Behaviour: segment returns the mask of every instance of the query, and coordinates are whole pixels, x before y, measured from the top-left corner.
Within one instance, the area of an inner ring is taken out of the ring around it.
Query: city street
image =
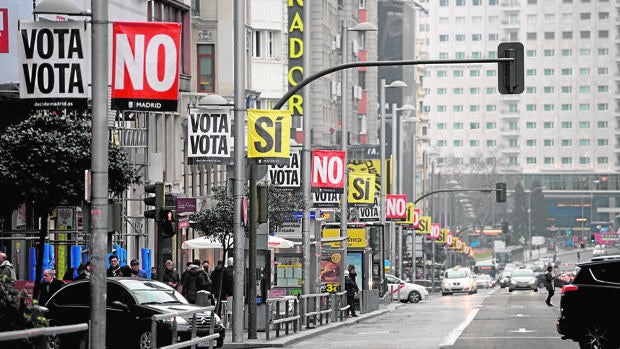
[[[543,303],[548,293],[542,288],[538,292],[526,291],[515,291],[511,293],[506,289],[496,287],[492,289],[481,289],[476,295],[458,295],[450,296],[432,295],[430,299],[417,304],[406,304],[393,311],[366,321],[341,327],[327,333],[312,337],[288,346],[292,348],[315,348],[324,347],[327,342],[332,347],[345,348],[474,348],[578,348],[578,343],[562,340],[556,330],[555,325],[559,313],[560,289],[556,287],[556,294],[552,300],[556,307],[548,307]],[[573,270],[577,252],[581,253],[581,262],[591,258],[591,249],[573,249],[558,253],[557,257],[561,265],[560,270]],[[617,253],[616,248],[609,252]]]

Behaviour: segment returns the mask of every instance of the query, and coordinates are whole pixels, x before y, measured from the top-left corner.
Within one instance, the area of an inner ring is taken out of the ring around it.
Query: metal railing
[[[299,298],[295,296],[285,296],[283,297],[270,298],[266,300],[266,327],[265,331],[266,335],[266,340],[270,340],[270,326],[272,325],[275,327],[276,337],[280,337],[281,326],[284,325],[285,334],[289,335],[289,326],[292,325],[294,333],[298,331],[300,327],[300,322],[301,317],[299,314]],[[284,304],[284,311],[281,310],[281,305]]]
[[[210,349],[214,346],[212,342],[220,337],[219,333],[214,333],[215,325],[215,306],[207,306],[185,311],[174,312],[154,315],[151,317],[152,321],[151,329],[152,337],[152,348],[158,348],[156,343],[157,339],[157,322],[163,320],[172,319],[172,344],[160,347],[160,349],[171,349],[184,348],[190,346],[194,348],[195,344],[208,341]],[[184,316],[185,315],[191,315],[191,321],[188,323],[191,327],[191,336],[189,340],[177,343],[177,327],[178,323],[176,318]],[[210,312],[209,335],[200,337],[196,337],[197,333],[197,319],[196,314],[200,312]]]
[[[89,326],[87,323],[80,323],[80,324],[57,326],[11,331],[4,332],[0,332],[0,342],[19,340],[32,338],[36,338],[34,347],[40,349],[48,348],[48,337],[63,334],[80,332],[88,330]]]
[[[307,329],[311,327],[311,323],[316,328],[318,320],[318,325],[322,325],[324,319],[327,324],[329,321],[329,314],[333,312],[333,309],[330,304],[333,304],[332,295],[329,293],[320,293],[314,294],[300,295],[302,309],[301,314],[303,321],[306,325]]]

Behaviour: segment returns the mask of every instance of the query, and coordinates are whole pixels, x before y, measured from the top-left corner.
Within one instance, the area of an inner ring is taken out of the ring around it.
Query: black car
[[[572,283],[563,286],[561,294],[560,309],[560,315],[557,322],[557,331],[562,335],[562,339],[570,339],[579,342],[581,348],[620,348],[620,334],[617,330],[620,325],[620,256],[595,257],[589,262],[577,264],[579,269]]]
[[[146,349],[152,346],[151,337],[152,315],[189,310],[200,307],[190,303],[177,291],[165,284],[154,280],[130,278],[115,278],[107,278],[106,321],[106,340],[108,348],[135,348]],[[89,322],[91,302],[89,280],[82,280],[69,283],[55,293],[45,305],[49,310],[46,316],[52,326],[58,326]],[[171,344],[172,320],[165,320],[158,323],[157,332],[157,346]],[[177,316],[177,327],[178,341],[186,340],[191,337],[191,316],[181,318]],[[211,312],[196,313],[197,323],[197,336],[204,336],[209,335]],[[73,334],[49,339],[57,342],[53,347],[76,348],[75,342],[80,339]],[[223,346],[225,330],[219,317],[215,316],[214,330],[221,335],[217,340],[217,347]]]

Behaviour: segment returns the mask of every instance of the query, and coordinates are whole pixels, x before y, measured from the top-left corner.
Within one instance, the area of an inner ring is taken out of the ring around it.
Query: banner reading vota
[[[43,21],[32,22],[22,21],[19,25],[19,64],[20,98],[32,100],[34,108],[49,108],[53,107],[70,108],[86,107],[88,98],[88,87],[91,69],[89,63],[91,59],[88,47],[90,40],[87,36],[85,23],[74,21],[65,21],[61,22]]]
[[[111,99],[112,109],[121,110],[177,111],[179,70],[180,65],[181,37],[181,24],[169,22],[113,22],[112,77]]]
[[[188,156],[188,165],[195,165],[205,163],[214,163],[225,164],[229,163],[232,156],[233,143],[231,125],[232,125],[231,108],[221,108],[203,107],[201,108],[190,108],[188,118],[188,138],[187,142]]]
[[[289,162],[283,165],[269,165],[267,169],[267,180],[272,185],[280,188],[295,189],[301,187],[301,165],[300,167],[301,158],[300,147],[291,147]]]

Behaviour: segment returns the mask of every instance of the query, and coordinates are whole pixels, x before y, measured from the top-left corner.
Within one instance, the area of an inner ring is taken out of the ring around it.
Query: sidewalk
[[[293,343],[304,340],[308,337],[313,336],[345,326],[367,320],[394,310],[403,305],[403,303],[398,302],[394,302],[387,305],[380,305],[378,310],[366,313],[362,313],[358,312],[358,317],[354,318],[348,318],[338,322],[331,322],[312,328],[303,327],[295,333],[291,328],[288,335],[284,334],[284,330],[280,330],[280,337],[276,337],[276,330],[270,330],[270,341],[265,340],[266,336],[264,331],[257,332],[257,339],[247,339],[248,333],[244,330],[242,342],[232,342],[233,333],[231,329],[227,329],[223,348],[256,348],[279,347],[286,347]]]

